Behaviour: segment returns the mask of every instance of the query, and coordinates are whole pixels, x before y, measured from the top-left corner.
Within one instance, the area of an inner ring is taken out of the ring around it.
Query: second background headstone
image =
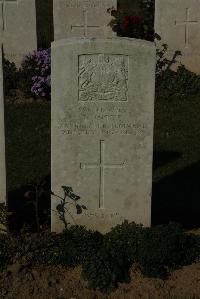
[[[53,0],[54,24],[54,40],[56,40],[73,37],[110,37],[116,34],[111,29],[109,25],[111,19],[111,10],[117,8],[117,0],[58,0]]]
[[[161,38],[161,44],[168,44],[168,58],[172,58],[174,53],[176,50],[181,51],[182,55],[178,57],[179,64],[177,65],[183,64],[188,69],[193,72],[200,74],[200,0],[155,0],[155,31]]]

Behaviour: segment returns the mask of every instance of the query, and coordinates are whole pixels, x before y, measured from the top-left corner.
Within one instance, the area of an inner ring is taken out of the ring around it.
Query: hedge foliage
[[[138,264],[143,274],[148,277],[152,277],[167,278],[171,270],[177,269],[185,265],[191,264],[200,258],[200,239],[197,235],[186,234],[182,228],[177,224],[162,225],[150,228],[145,228],[138,224],[125,222],[113,228],[111,231],[104,235],[97,232],[88,231],[83,227],[73,226],[67,229],[61,234],[57,236],[56,246],[51,248],[49,255],[50,264],[60,264],[67,267],[73,267],[81,264],[83,269],[82,276],[89,281],[89,286],[104,293],[110,292],[117,287],[119,282],[127,282],[130,280],[129,271],[134,262]]]
[[[99,290],[103,293],[109,293],[117,287],[119,282],[130,282],[130,277],[129,272],[132,265],[137,264],[145,276],[166,279],[171,271],[200,260],[200,237],[196,235],[186,233],[178,224],[171,224],[147,228],[125,221],[125,222],[113,228],[111,231],[104,235],[96,231],[91,231],[81,226],[73,226],[66,229],[61,234],[45,233],[35,234],[17,237],[15,241],[7,235],[0,235],[0,268],[3,269],[9,263],[20,258],[29,265],[61,265],[65,267],[73,267],[81,265],[83,278],[87,280],[90,287]]]

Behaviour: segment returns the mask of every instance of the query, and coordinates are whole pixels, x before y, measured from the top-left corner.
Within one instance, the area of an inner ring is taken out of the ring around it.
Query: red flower
[[[136,15],[137,16],[125,16],[122,23],[124,27],[126,27],[127,29],[128,26],[137,24],[141,21],[141,17]]]
[[[130,17],[132,24],[137,24],[141,21],[141,17],[136,15],[137,16],[132,16]]]
[[[123,20],[123,25],[124,27],[128,27],[130,24],[130,17],[129,16],[125,16]]]

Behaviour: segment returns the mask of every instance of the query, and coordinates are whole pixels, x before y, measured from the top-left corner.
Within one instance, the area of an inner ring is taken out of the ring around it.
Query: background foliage
[[[23,91],[26,95],[43,98],[50,99],[51,91],[51,54],[50,49],[44,50],[40,49],[29,54],[24,57],[21,67],[19,71],[19,83],[18,85],[19,89]]]
[[[114,31],[117,32],[118,36],[123,36],[132,38],[136,38],[148,40],[153,41],[154,37],[154,0],[118,0],[118,7],[117,11],[113,11],[112,14],[114,18],[110,24]]]
[[[54,39],[53,17],[53,0],[36,0],[36,4],[37,28],[37,36],[38,48],[46,49],[51,47],[51,43]]]

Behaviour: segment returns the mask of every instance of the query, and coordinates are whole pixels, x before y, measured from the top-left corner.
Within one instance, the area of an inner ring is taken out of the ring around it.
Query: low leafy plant
[[[193,73],[188,70],[182,65],[180,66],[179,66],[176,72],[169,69],[168,69],[164,72],[163,72],[161,76],[157,77],[156,88],[158,92],[162,92],[164,90],[168,92],[168,94],[190,95],[193,95],[200,94],[200,75]]]
[[[55,264],[60,264],[67,267],[72,267],[83,264],[90,256],[94,256],[98,250],[102,246],[103,236],[98,232],[93,232],[81,226],[72,226],[62,231],[64,232],[56,236],[55,235],[56,240],[55,245],[49,252],[49,257],[50,263]]]
[[[175,224],[170,224],[168,225],[158,226],[150,228],[143,229],[139,244],[138,245],[138,262],[142,270],[143,274],[149,277],[167,278],[170,270],[178,269],[184,265],[190,264],[196,260],[200,255],[200,246],[199,239],[195,236],[190,234],[186,234],[183,229],[179,225]]]
[[[156,78],[158,81],[160,77],[161,79],[163,75],[166,74],[173,64],[174,65],[177,61],[177,57],[182,55],[180,51],[175,51],[172,58],[171,59],[167,58],[167,54],[168,46],[167,44],[163,44],[158,48],[156,50]],[[157,34],[155,34],[155,39],[160,41],[161,39],[161,37]]]
[[[113,246],[104,242],[100,249],[93,255],[90,256],[88,260],[83,266],[83,270],[82,275],[84,279],[88,280],[89,286],[90,287],[103,293],[108,293],[112,291],[117,287],[119,282],[129,282],[130,280],[129,272],[130,264],[124,257],[124,255]]]
[[[138,255],[138,243],[143,229],[142,225],[138,225],[133,222],[132,223],[128,223],[128,221],[124,221],[121,225],[118,225],[111,229],[111,231],[106,234],[104,238],[104,242],[110,246],[113,246],[117,252],[120,252],[120,255],[124,257],[123,258],[127,260],[128,263],[132,264],[137,261],[136,260]]]
[[[23,92],[29,96],[34,96],[32,97],[39,98],[37,97],[43,98],[50,99],[51,91],[51,60],[50,49],[44,50],[40,49],[29,54],[24,57],[19,73],[20,80],[19,83],[19,87]]]
[[[182,228],[175,224],[160,226],[153,228],[144,228],[140,225],[133,224],[126,221],[122,224],[118,225],[105,235],[95,232],[88,231],[83,227],[74,226],[67,230],[62,234],[58,236],[57,247],[53,249],[50,262],[64,265],[70,267],[78,265],[83,265],[83,270],[82,275],[84,279],[88,280],[89,286],[102,292],[107,293],[115,289],[119,282],[127,282],[130,280],[129,271],[134,262],[139,263],[143,273],[147,276],[153,277],[166,278],[169,273],[169,271],[191,263],[200,256],[200,244],[196,236],[185,234]]]
[[[4,91],[6,96],[9,96],[15,94],[15,90],[17,89],[19,82],[18,72],[16,67],[14,63],[6,59],[4,55],[3,56],[3,66],[4,84]]]
[[[184,65],[179,65],[176,72],[171,67],[177,63],[177,57],[183,54],[179,51],[175,51],[171,59],[167,57],[168,44],[163,44],[158,48],[156,50],[156,56],[157,60],[156,67],[156,91],[158,95],[164,91],[168,93],[168,95],[176,94],[181,95],[194,95],[200,93],[200,76],[186,69]],[[154,35],[157,40],[161,40],[160,36],[157,34]]]
[[[12,260],[16,261],[16,258],[26,264],[53,264],[68,267],[82,266],[82,275],[84,279],[88,280],[89,286],[104,293],[108,293],[112,291],[117,287],[119,282],[130,282],[129,269],[135,263],[140,267],[143,274],[149,277],[158,277],[163,279],[167,278],[170,271],[200,260],[200,237],[195,235],[185,233],[183,229],[177,224],[171,224],[147,228],[125,221],[125,222],[113,228],[111,231],[104,235],[98,232],[91,231],[81,226],[75,226],[67,227],[61,234],[53,234],[46,232],[33,235],[27,234],[17,238],[14,245],[7,235],[0,235],[0,268],[3,268]]]
[[[103,293],[108,293],[112,291],[117,287],[119,282],[130,282],[130,277],[129,272],[130,268],[135,261],[136,263],[138,252],[138,244],[142,230],[142,226],[134,223],[128,223],[128,220],[123,223],[115,227],[109,232],[103,236],[103,242],[101,247],[96,251],[94,255],[90,255],[89,258],[83,266],[83,271],[82,273],[83,277],[89,281],[89,286],[95,289],[99,290]]]
[[[103,243],[101,247],[94,256],[91,255],[88,261],[83,266],[83,277],[88,280],[91,287],[105,293],[109,292],[116,288],[119,282],[129,282],[129,270],[133,263],[137,263],[140,267],[144,275],[151,277],[167,278],[169,271],[192,263],[200,257],[200,239],[193,235],[185,234],[184,230],[177,224],[173,224],[149,228],[144,228],[133,223],[124,222],[123,224],[115,227],[111,232],[107,233],[104,237]]]

